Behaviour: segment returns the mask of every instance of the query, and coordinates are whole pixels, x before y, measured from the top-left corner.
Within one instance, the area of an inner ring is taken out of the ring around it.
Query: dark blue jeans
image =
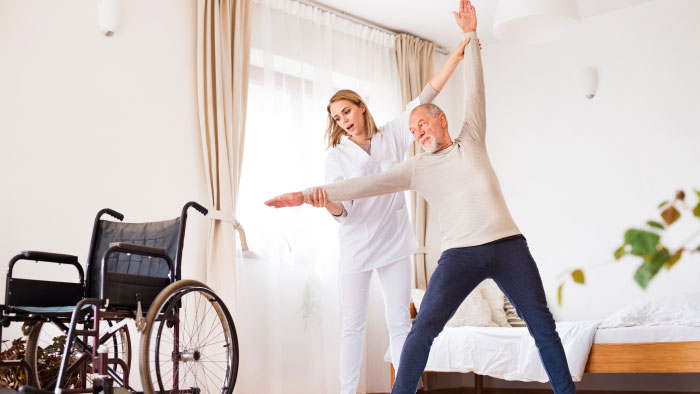
[[[568,394],[577,392],[570,374],[565,354],[550,311],[547,306],[544,290],[537,266],[529,251],[525,238],[521,234],[477,246],[448,249],[442,253],[436,269],[431,277],[418,314],[402,350],[399,369],[391,394],[415,394],[420,377],[425,367],[434,338],[439,334],[465,298],[479,283],[488,278],[492,278],[506,295],[525,322],[530,333],[534,339],[552,388],[556,394]]]

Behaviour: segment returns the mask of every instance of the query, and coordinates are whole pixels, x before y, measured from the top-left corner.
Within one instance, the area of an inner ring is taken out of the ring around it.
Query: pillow
[[[491,312],[491,320],[499,326],[504,327],[510,327],[504,307],[505,303],[505,296],[496,283],[491,279],[485,279],[474,291],[480,291],[482,298],[484,298],[488,304]]]
[[[700,293],[694,293],[692,294],[668,296],[649,301],[638,302],[623,308],[606,319],[601,323],[600,328],[606,328],[657,325],[669,325],[700,326]]]
[[[473,291],[462,303],[457,310],[452,318],[447,322],[446,327],[473,326],[479,326],[494,327],[498,325],[491,320],[491,311],[488,304],[479,291]],[[420,307],[425,291],[421,289],[412,289],[411,296],[417,311],[420,311]]]
[[[526,327],[526,324],[518,314],[516,310],[507,297],[504,296],[505,302],[504,306],[504,310],[506,314],[508,324],[512,327]]]

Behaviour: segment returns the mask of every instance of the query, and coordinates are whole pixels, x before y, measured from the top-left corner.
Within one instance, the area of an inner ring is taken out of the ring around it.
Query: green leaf
[[[644,289],[648,286],[649,281],[653,278],[669,259],[670,255],[668,249],[665,248],[658,251],[652,256],[652,258],[644,262],[635,273],[634,278],[637,283]]]
[[[670,225],[674,223],[681,215],[679,211],[672,205],[665,209],[661,212],[661,216],[664,221],[667,225]]]
[[[624,238],[625,243],[631,245],[631,249],[630,253],[639,256],[651,255],[655,253],[660,239],[659,235],[655,233],[642,230],[630,229],[625,232]]]
[[[700,218],[700,201],[697,206],[694,208],[693,213],[695,216]]]
[[[656,252],[652,258],[651,261],[655,266],[658,273],[658,271],[662,266],[668,262],[671,256],[669,251],[668,249],[664,247],[664,248]]]
[[[654,227],[660,229],[665,229],[664,225],[656,221],[649,220],[651,221],[647,221],[647,225],[651,226],[649,227]]]
[[[666,200],[662,202],[658,205],[658,208],[660,209],[669,203],[669,202],[670,201]]]
[[[564,283],[563,283],[559,285],[557,293],[558,301],[558,305],[561,306],[562,304],[562,291]]]
[[[617,249],[615,250],[614,255],[615,259],[618,260],[622,257],[627,254],[627,252],[624,248],[628,245],[625,243]]]
[[[650,273],[646,261],[638,268],[634,275],[634,280],[645,290],[648,284],[654,274]]]
[[[577,269],[573,271],[572,271],[571,275],[574,281],[575,282],[581,284],[585,284],[585,279],[583,271],[581,269]]]
[[[680,259],[681,258],[684,251],[684,248],[680,248],[672,255],[669,258],[665,265],[667,269],[671,269]]]

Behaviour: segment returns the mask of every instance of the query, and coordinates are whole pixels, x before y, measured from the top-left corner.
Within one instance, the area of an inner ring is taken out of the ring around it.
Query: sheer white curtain
[[[328,152],[325,147],[326,107],[329,98],[337,89],[348,88],[358,91],[367,102],[378,124],[383,124],[401,111],[393,36],[346,20],[293,0],[252,0],[251,61],[245,148],[239,205],[239,220],[245,224],[252,256],[242,256],[237,267],[240,314],[236,318],[240,336],[241,362],[237,393],[337,393],[340,326],[337,225],[324,210],[308,207],[276,210],[264,206],[263,201],[280,193],[294,191],[323,182],[323,163]],[[380,387],[388,389],[388,374],[377,374],[378,370],[390,370],[382,358],[388,344],[383,314],[383,302],[375,279],[365,355],[366,362],[359,392]]]

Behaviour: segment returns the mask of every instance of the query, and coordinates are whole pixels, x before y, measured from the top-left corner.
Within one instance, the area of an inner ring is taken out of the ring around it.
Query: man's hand
[[[476,31],[477,23],[476,15],[474,7],[469,0],[460,0],[459,12],[452,12],[458,25],[464,33]]]
[[[304,197],[302,192],[295,192],[293,193],[288,193],[281,195],[269,200],[265,201],[265,205],[277,208],[290,207],[294,207],[302,205],[304,202]]]

